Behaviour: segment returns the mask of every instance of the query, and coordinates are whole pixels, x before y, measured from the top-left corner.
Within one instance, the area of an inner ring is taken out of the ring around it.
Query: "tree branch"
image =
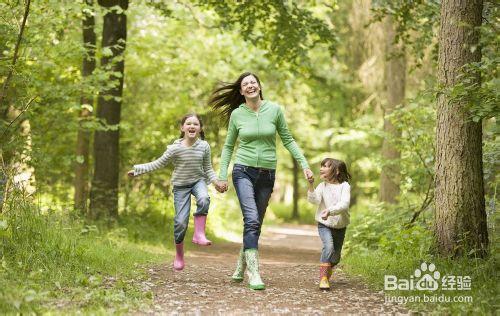
[[[201,21],[197,15],[197,14],[190,4],[181,1],[176,2],[183,6],[189,10],[195,22],[200,26],[207,29],[214,29],[221,28],[221,26],[219,25],[208,25],[202,21]]]
[[[416,151],[417,146],[412,137],[409,138],[417,155],[419,159],[423,165],[425,169],[433,181],[434,177],[434,176],[431,170],[427,165],[421,154],[417,149]]]
[[[414,223],[421,213],[425,211],[432,201],[434,197],[434,195],[431,191],[432,185],[434,181],[432,178],[430,182],[429,180],[429,185],[427,190],[426,195],[419,210],[413,214],[413,216],[411,220],[406,225],[406,226],[410,226]]]
[[[30,4],[31,0],[27,0],[25,6],[25,10],[19,33],[15,47],[12,61],[7,77],[4,82],[2,88],[0,92],[0,109],[3,104],[8,87],[10,80],[11,80],[15,65],[17,61],[19,49],[26,23],[29,12]],[[5,107],[3,114],[4,117],[7,117],[8,107]]]
[[[23,110],[12,120],[6,128],[4,132],[0,138],[0,140],[2,140],[7,132],[8,130],[15,121],[23,114],[27,111],[31,103],[35,100],[37,96],[35,96],[30,99]]]
[[[432,191],[431,192],[432,186],[434,182],[434,176],[431,170],[427,165],[424,160],[421,153],[415,148],[417,148],[416,143],[411,136],[409,139],[413,146],[415,152],[417,156],[421,162],[429,176],[430,176],[430,179],[426,194],[426,195],[419,210],[413,214],[412,219],[406,225],[406,226],[410,226],[414,223],[421,213],[425,211],[432,201],[434,197],[434,195]]]

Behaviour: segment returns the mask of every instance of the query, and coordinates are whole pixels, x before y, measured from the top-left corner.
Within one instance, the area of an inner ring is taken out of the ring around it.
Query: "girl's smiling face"
[[[333,171],[330,163],[326,162],[320,166],[320,179],[322,179],[324,181],[330,181],[332,177],[333,173]]]
[[[181,127],[181,130],[184,134],[184,139],[194,139],[198,137],[200,133],[201,129],[200,123],[198,119],[194,116],[189,116],[185,121]]]
[[[260,91],[260,87],[259,84],[257,80],[253,75],[249,75],[242,80],[240,89],[240,93],[246,98],[252,99],[257,98],[261,95],[259,95]]]

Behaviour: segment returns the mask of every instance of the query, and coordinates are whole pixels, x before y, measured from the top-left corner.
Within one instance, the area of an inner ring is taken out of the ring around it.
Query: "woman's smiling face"
[[[240,93],[246,98],[253,99],[257,97],[259,97],[260,89],[260,88],[259,84],[257,80],[253,75],[250,75],[243,78],[240,88]]]

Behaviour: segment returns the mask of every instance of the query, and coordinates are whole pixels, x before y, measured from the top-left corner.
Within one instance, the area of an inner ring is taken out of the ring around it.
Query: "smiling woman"
[[[234,83],[227,83],[214,91],[209,102],[213,109],[221,111],[228,121],[228,132],[221,156],[219,179],[225,191],[227,188],[227,169],[233,153],[236,140],[239,139],[239,146],[236,152],[236,159],[232,175],[233,183],[239,200],[244,222],[243,243],[237,263],[236,270],[232,277],[234,281],[241,282],[244,276],[244,272],[248,267],[249,287],[255,290],[263,290],[265,286],[261,279],[259,269],[258,244],[264,217],[273,188],[275,180],[275,171],[277,163],[276,152],[276,133],[280,136],[284,146],[301,165],[306,179],[311,180],[313,175],[305,158],[288,129],[284,114],[280,106],[263,98],[261,84],[258,76],[252,73],[247,72],[240,75]]]

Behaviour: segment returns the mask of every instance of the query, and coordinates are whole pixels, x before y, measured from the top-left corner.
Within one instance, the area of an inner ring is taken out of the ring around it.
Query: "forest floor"
[[[267,289],[263,291],[254,291],[247,288],[247,278],[241,283],[233,283],[231,279],[240,245],[235,243],[219,242],[207,247],[199,247],[186,253],[186,268],[180,272],[173,272],[171,261],[149,268],[149,278],[142,286],[153,291],[153,306],[134,312],[134,314],[188,314],[192,315],[219,314],[313,314],[317,315],[337,313],[348,314],[379,314],[410,313],[404,306],[385,302],[383,293],[370,290],[361,280],[343,273],[341,264],[334,272],[331,291],[320,291],[318,286],[320,243],[315,226],[302,225],[300,226],[269,227],[263,232],[260,242],[260,265],[261,275]]]

